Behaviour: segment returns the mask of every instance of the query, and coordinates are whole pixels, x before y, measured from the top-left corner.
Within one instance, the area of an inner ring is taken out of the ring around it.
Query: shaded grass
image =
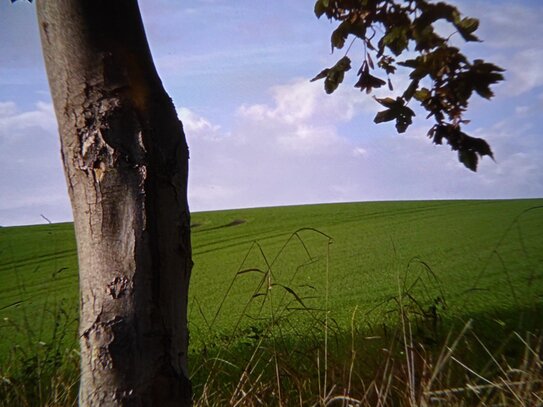
[[[79,352],[75,349],[67,347],[67,343],[75,343],[74,329],[77,325],[77,319],[65,310],[63,302],[45,304],[41,315],[33,315],[23,314],[24,318],[20,321],[4,318],[4,328],[8,326],[15,331],[20,338],[24,338],[23,342],[12,345],[0,366],[0,406],[77,406],[77,396],[79,381]],[[44,327],[44,322],[55,324],[51,331],[44,332],[39,329]]]
[[[430,268],[426,264],[424,273],[415,272],[412,281],[407,278],[412,269],[409,265],[398,273],[397,295],[375,310],[386,323],[370,326],[365,315],[353,310],[349,329],[336,323],[331,310],[289,306],[294,303],[303,303],[303,299],[292,288],[286,291],[292,295],[291,301],[280,302],[281,292],[274,292],[273,287],[284,286],[275,281],[272,260],[255,292],[260,294],[262,285],[267,289],[260,295],[251,297],[246,303],[250,305],[256,297],[264,302],[258,309],[269,309],[261,319],[258,313],[245,312],[239,317],[252,320],[249,329],[241,329],[238,322],[231,335],[217,335],[191,354],[196,403],[203,406],[238,405],[313,405],[362,406],[481,405],[526,406],[537,405],[543,395],[541,353],[541,320],[543,308],[535,304],[529,309],[497,310],[481,315],[459,315],[454,320],[442,318],[441,312],[447,309],[444,291]],[[428,302],[417,293],[425,293],[432,284],[441,301]]]
[[[278,335],[231,348],[220,347],[220,355],[208,354],[202,361],[204,378],[194,377],[196,405],[263,405],[337,405],[366,406],[477,405],[534,406],[543,398],[541,352],[541,335],[528,332],[520,334],[512,330],[499,345],[485,343],[479,336],[479,327],[471,321],[464,329],[452,330],[433,345],[426,344],[410,331],[409,319],[405,319],[405,327],[399,320],[397,326],[385,333],[376,329],[370,336],[367,330],[359,330],[355,320],[351,331],[330,333],[328,348],[323,343],[323,330],[305,334],[304,339],[292,340]]]
[[[304,284],[293,285],[296,276],[310,267],[326,277],[324,295],[322,290],[315,304],[328,304],[330,285],[330,253],[327,249],[332,242],[331,238],[315,230],[304,229],[293,234],[274,257],[268,258],[261,245],[252,246],[235,275],[211,323],[206,319],[208,331],[216,333],[192,348],[191,363],[197,365],[193,369],[197,405],[410,405],[536,405],[542,398],[541,352],[542,306],[536,281],[540,275],[537,247],[523,235],[520,220],[528,211],[516,218],[504,232],[468,289],[457,298],[449,299],[450,287],[445,287],[438,275],[427,262],[416,256],[396,270],[396,291],[359,318],[352,314],[350,336],[336,310],[327,306],[316,308],[306,303],[316,297],[303,295]],[[237,280],[251,274],[256,288],[243,307],[231,334],[213,332],[214,325],[223,307],[232,318],[232,307],[225,307]],[[522,279],[512,275],[500,252],[512,229],[519,232],[520,246],[528,264]],[[275,270],[281,256],[288,256],[288,247],[291,242],[300,242],[299,251],[308,258],[288,275],[289,283],[280,283]],[[499,297],[502,291],[513,297],[515,306],[487,307],[477,313],[465,305],[471,302],[479,303],[478,295]],[[310,231],[326,240],[325,256],[312,255],[307,242],[300,238],[301,233]],[[497,284],[505,284],[504,291],[480,284],[488,273],[496,280],[497,271],[493,268],[493,256],[499,257],[503,275]],[[253,249],[261,266],[247,264]],[[355,355],[362,355],[363,361],[356,360]],[[198,331],[197,336],[202,339],[205,335]],[[528,297],[519,299],[519,292]],[[262,310],[269,310],[262,318]]]

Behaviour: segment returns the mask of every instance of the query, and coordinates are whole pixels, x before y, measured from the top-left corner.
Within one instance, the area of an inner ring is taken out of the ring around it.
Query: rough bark
[[[188,150],[183,131],[172,102],[164,90],[153,63],[136,0],[38,0],[37,5],[39,24],[48,76],[58,122],[66,178],[73,211],[79,259],[81,368],[80,406],[190,406],[191,392],[187,372],[187,294],[191,267],[190,222],[187,198]]]

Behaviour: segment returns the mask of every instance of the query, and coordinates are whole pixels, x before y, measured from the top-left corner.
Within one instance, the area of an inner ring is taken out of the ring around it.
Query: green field
[[[543,208],[543,200],[509,200],[505,201],[443,201],[358,203],[315,205],[193,213],[193,246],[195,265],[191,285],[190,319],[192,344],[197,348],[211,334],[229,334],[238,322],[242,326],[258,325],[258,316],[272,313],[297,319],[296,309],[323,310],[326,306],[337,326],[349,326],[355,306],[359,323],[374,325],[385,321],[397,295],[408,291],[422,310],[435,304],[441,318],[452,321],[483,314],[515,319],[516,311],[541,305],[543,292]],[[13,345],[30,340],[50,340],[55,321],[65,323],[73,333],[63,339],[67,346],[74,346],[77,312],[77,260],[72,224],[0,228],[0,355],[4,355]],[[271,276],[259,290],[259,284],[269,267]],[[263,297],[272,299],[271,304],[262,307]]]
[[[543,328],[543,200],[388,202],[314,205],[193,213],[192,225],[194,267],[190,293],[189,318],[191,341],[190,363],[196,405],[226,405],[254,393],[253,403],[276,403],[278,390],[284,405],[324,403],[329,394],[350,394],[365,400],[365,406],[404,400],[400,405],[411,405],[412,391],[421,392],[419,381],[433,390],[460,386],[459,398],[448,392],[447,403],[483,405],[499,400],[516,403],[522,399],[541,400],[543,388],[526,387],[524,383],[542,383],[538,346]],[[77,338],[78,285],[76,248],[72,223],[0,228],[0,405],[75,405],[77,401],[78,367]],[[491,389],[470,399],[470,386],[492,383],[485,376],[499,383],[512,382],[497,393]],[[415,367],[413,351],[433,373],[431,380]],[[433,365],[433,359],[452,346],[456,353],[447,353],[446,363]],[[525,372],[516,382],[510,372]],[[470,320],[469,334],[462,327]],[[419,393],[420,400],[433,397]],[[462,341],[451,342],[458,334]],[[368,393],[367,383],[374,383]]]

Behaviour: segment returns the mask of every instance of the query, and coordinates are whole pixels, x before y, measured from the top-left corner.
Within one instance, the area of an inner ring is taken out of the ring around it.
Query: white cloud
[[[295,152],[301,154],[311,154],[328,152],[336,147],[344,141],[338,136],[334,127],[330,126],[314,126],[307,124],[298,124],[293,130],[287,129],[277,137],[277,142],[286,152]]]
[[[504,120],[497,123],[489,129],[476,131],[474,135],[492,134],[492,146],[496,160],[495,164],[489,161],[483,164],[485,171],[481,173],[483,180],[486,189],[500,192],[519,197],[543,197],[543,147],[540,140],[540,135],[537,126],[533,126],[531,121],[522,124],[522,118],[520,124],[512,120]]]
[[[361,92],[348,85],[341,86],[333,95],[325,95],[322,86],[322,82],[312,83],[305,79],[299,79],[285,85],[274,86],[271,90],[273,105],[254,104],[249,106],[243,104],[237,112],[242,116],[256,120],[263,120],[270,119],[288,124],[297,124],[311,121],[319,123],[349,121],[359,111],[373,109],[374,103],[371,98],[361,97]]]
[[[214,134],[218,132],[221,126],[216,125],[212,125],[209,121],[198,115],[194,112],[187,108],[182,107],[176,110],[178,114],[183,123],[184,130],[187,132],[202,133],[200,134],[210,135]]]
[[[505,84],[506,92],[511,95],[520,95],[539,87],[543,86],[543,72],[541,68],[543,64],[543,49],[528,48],[516,52],[512,55],[505,55],[502,57],[503,61],[502,66],[508,70],[505,75],[507,80]],[[543,32],[540,34],[543,36]]]
[[[332,95],[325,94],[320,83],[311,83],[306,79],[299,79],[285,85],[275,86],[271,89],[272,103],[265,104],[242,105],[238,110],[238,123],[243,127],[238,133],[238,137],[248,143],[255,143],[255,137],[259,137],[257,143],[273,144],[273,148],[288,155],[320,155],[325,156],[345,150],[346,139],[338,134],[337,124],[349,122],[357,113],[370,111],[375,108],[375,102],[358,91],[347,86],[341,87]]]
[[[363,157],[367,155],[368,154],[367,150],[361,147],[355,147],[352,151],[353,156],[358,157]]]
[[[43,214],[54,221],[62,221],[69,220],[71,215],[62,168],[56,122],[51,104],[38,102],[34,110],[19,112],[14,102],[5,102],[0,105],[0,198],[0,225],[8,225],[38,223],[45,221],[39,215]]]
[[[427,124],[423,121],[403,135],[396,135],[393,126],[367,124],[370,132],[379,132],[379,137],[369,134],[353,140],[352,134],[361,131],[350,125],[349,118],[355,118],[356,111],[365,111],[365,106],[353,99],[325,95],[321,88],[314,93],[303,80],[272,88],[272,101],[267,104],[244,105],[240,107],[236,121],[229,136],[209,138],[189,134],[192,157],[191,163],[190,200],[193,210],[304,203],[368,200],[531,197],[543,195],[542,148],[534,131],[528,126],[520,126],[508,118],[489,129],[473,131],[476,136],[494,135],[490,140],[497,159],[497,164],[487,157],[481,161],[479,173],[472,173],[463,167],[448,146],[435,146],[426,138]],[[192,118],[198,122],[211,122],[202,118]],[[359,98],[372,101],[364,95],[355,95]],[[207,128],[217,128],[211,124]]]
[[[48,134],[55,132],[57,127],[53,108],[51,104],[42,102],[37,102],[36,106],[36,110],[23,112],[18,112],[16,106],[13,102],[5,102],[0,107],[0,140],[7,142],[16,142],[18,138],[27,136],[24,132],[33,128],[42,130]]]
[[[13,102],[0,102],[0,118],[7,117],[14,115],[16,112],[16,104]]]
[[[340,93],[334,97],[326,95],[321,87],[304,80],[295,81],[287,85],[277,86],[271,90],[272,100],[270,104],[242,105],[239,110],[231,132],[215,138],[204,137],[204,128],[218,130],[209,120],[193,115],[185,115],[191,123],[210,123],[205,126],[187,126],[193,128],[192,132],[187,131],[191,153],[191,166],[190,199],[192,208],[198,210],[226,207],[256,206],[292,203],[325,201],[327,192],[332,189],[332,179],[329,174],[333,174],[334,160],[351,150],[347,139],[339,135],[336,124],[347,120],[353,116],[362,99],[348,95],[342,98]]]

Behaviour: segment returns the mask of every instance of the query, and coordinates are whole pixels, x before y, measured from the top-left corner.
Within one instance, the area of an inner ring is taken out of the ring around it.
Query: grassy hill
[[[528,209],[543,205],[543,200],[510,200],[506,201],[450,201],[351,203],[251,209],[193,213],[193,247],[195,263],[191,288],[191,321],[194,343],[198,342],[197,332],[203,332],[216,315],[219,305],[224,302],[214,323],[217,328],[227,331],[238,319],[260,283],[262,273],[255,271],[235,274],[246,269],[265,271],[271,266],[278,299],[310,308],[323,308],[327,296],[329,309],[338,323],[347,323],[355,306],[372,323],[379,323],[385,314],[369,311],[386,309],[386,305],[401,289],[405,290],[418,280],[413,292],[424,307],[443,300],[443,314],[450,319],[481,313],[514,310],[541,302],[543,290],[543,209]],[[1,353],[19,340],[13,324],[22,324],[28,318],[28,329],[48,335],[52,324],[47,317],[52,304],[60,304],[73,320],[77,311],[77,259],[72,223],[0,229],[0,281]],[[227,288],[232,284],[229,294],[225,297]]]
[[[199,354],[218,341],[245,343],[247,337],[258,338],[270,317],[286,337],[303,337],[326,318],[336,330],[348,332],[354,324],[370,329],[394,321],[400,310],[448,326],[473,318],[485,321],[490,337],[506,330],[543,328],[540,317],[543,299],[543,200],[386,202],[330,204],[193,213],[192,235],[195,266],[191,283],[190,324],[193,353]],[[76,347],[78,292],[76,248],[72,223],[35,226],[0,228],[0,361],[16,345],[56,342],[68,347]]]

